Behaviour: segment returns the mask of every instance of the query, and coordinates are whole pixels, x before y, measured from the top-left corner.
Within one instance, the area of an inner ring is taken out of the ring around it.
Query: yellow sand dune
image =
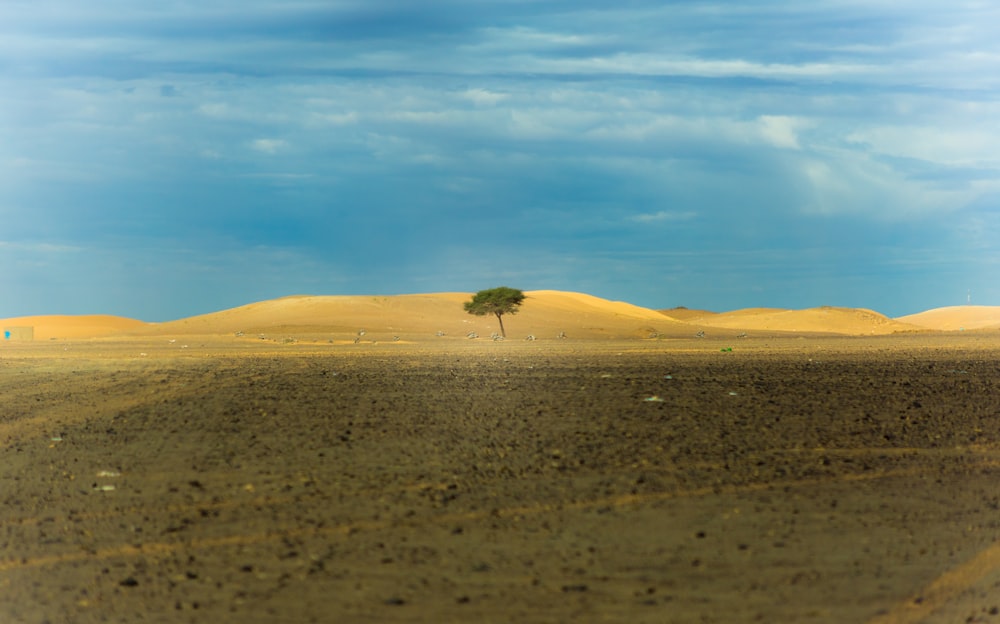
[[[678,321],[686,322],[691,319],[696,319],[717,314],[711,311],[698,309],[691,309],[684,307],[677,307],[675,308],[658,310],[658,312]]]
[[[295,296],[255,303],[231,309],[157,325],[148,331],[160,334],[225,334],[241,331],[249,335],[282,333],[355,333],[363,329],[370,338],[398,335],[433,335],[440,331],[449,336],[464,336],[472,331],[486,337],[500,329],[494,316],[479,317],[466,314],[462,304],[471,299],[471,293],[435,293],[391,296]],[[673,328],[684,335],[693,333],[690,328],[650,310],[626,303],[609,301],[585,294],[555,291],[528,291],[526,300],[517,315],[505,315],[504,321],[509,337],[522,338],[530,334],[540,338],[556,336],[561,332],[578,337],[636,337]]]
[[[941,331],[951,331],[963,329],[988,329],[1000,328],[1000,306],[977,306],[967,305],[945,307],[928,310],[920,313],[900,317],[895,320],[926,328]]]
[[[801,310],[791,310],[771,308],[751,308],[722,313],[711,313],[701,316],[688,316],[684,322],[702,327],[733,329],[748,331],[809,332],[849,335],[878,335],[909,331],[918,331],[919,327],[889,318],[875,311],[860,308],[824,307]]]
[[[307,335],[354,336],[364,328],[369,339],[388,339],[395,335],[408,339],[441,334],[459,338],[473,331],[484,337],[499,330],[495,317],[470,316],[461,305],[472,297],[469,292],[383,296],[290,296],[163,323],[150,323],[108,315],[68,316],[51,315],[1,319],[3,326],[34,326],[36,340],[59,338],[143,337],[173,335],[230,335],[241,331],[248,336],[264,334],[271,338]],[[700,329],[712,329],[735,335],[739,332],[811,332],[845,335],[877,335],[911,331],[947,330],[1000,327],[1000,307],[966,306],[939,309],[893,319],[868,309],[824,307],[801,310],[770,308],[750,308],[721,313],[681,308],[658,311],[580,293],[549,290],[526,291],[527,298],[518,314],[503,317],[509,338],[520,339],[530,334],[540,338],[552,338],[563,332],[570,338],[643,338],[655,334],[661,337],[691,337]]]
[[[145,328],[147,323],[133,319],[109,315],[40,315],[9,318],[0,320],[2,327],[34,327],[34,340],[47,340],[61,338],[85,338],[102,337],[127,333]]]
[[[479,317],[466,314],[462,304],[471,299],[471,293],[433,293],[389,296],[318,296],[298,295],[248,304],[234,308],[163,323],[149,323],[116,317],[76,316],[25,317],[1,321],[6,325],[29,325],[35,327],[35,339],[109,337],[142,337],[176,335],[231,335],[242,331],[248,338],[262,333],[271,339],[285,336],[330,335],[344,339],[365,330],[367,339],[388,339],[396,335],[410,339],[442,333],[447,336],[463,337],[471,331],[486,337],[500,329],[494,316]],[[697,330],[652,310],[622,302],[610,301],[582,293],[543,290],[526,292],[527,299],[517,314],[503,317],[509,339],[520,339],[532,334],[540,338],[553,338],[563,332],[570,338],[623,338],[646,337],[652,334],[690,336]]]

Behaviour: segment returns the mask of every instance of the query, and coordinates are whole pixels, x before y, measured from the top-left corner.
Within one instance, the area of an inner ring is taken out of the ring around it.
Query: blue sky
[[[1000,4],[988,1],[673,2],[564,0],[324,0],[160,0],[4,0],[0,9],[0,315],[107,313],[163,321],[291,294],[388,294],[474,290],[496,286],[580,291],[654,308],[679,306],[726,310],[756,306],[798,308],[832,305],[872,308],[892,316],[967,302],[1000,306]]]

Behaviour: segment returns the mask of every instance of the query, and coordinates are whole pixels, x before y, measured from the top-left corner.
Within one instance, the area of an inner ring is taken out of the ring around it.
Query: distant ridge
[[[415,339],[431,336],[465,337],[470,331],[487,338],[498,329],[495,318],[470,316],[461,307],[472,293],[437,293],[383,296],[293,295],[163,323],[151,323],[110,315],[45,315],[0,319],[4,326],[34,326],[35,340],[183,335],[231,335],[241,332],[249,338],[262,333],[268,337],[303,336],[341,340],[353,339],[364,328],[368,340]],[[505,320],[509,339],[522,339],[531,334],[539,339],[553,338],[563,333],[570,338],[688,338],[708,329],[713,336],[743,333],[819,333],[835,335],[876,335],[919,331],[1000,328],[1000,307],[980,306],[961,306],[942,308],[893,319],[868,309],[829,306],[799,310],[752,308],[719,313],[680,307],[659,311],[578,292],[540,290],[526,292],[527,298],[519,312]]]
[[[176,335],[232,335],[241,332],[249,338],[262,334],[272,337],[307,335],[342,340],[355,337],[364,328],[367,340],[445,336],[464,338],[470,331],[487,338],[498,329],[495,318],[468,315],[461,306],[473,293],[446,293],[408,295],[330,296],[295,295],[252,303],[224,310],[161,323],[151,323],[115,316],[68,316],[44,315],[0,320],[6,326],[34,326],[36,340],[59,338],[135,338]],[[579,338],[644,338],[650,336],[692,336],[696,329],[651,310],[623,302],[611,301],[583,293],[540,290],[526,292],[527,299],[518,313],[505,320],[509,339],[522,339],[532,334],[540,339],[564,335]]]
[[[1000,328],[1000,306],[952,306],[933,309],[915,314],[899,317],[895,320],[930,329],[941,331],[954,331],[964,329],[989,329]]]
[[[717,313],[705,310],[691,309],[681,306],[676,308],[657,310],[662,314],[674,319],[685,322],[695,319],[716,314]]]
[[[920,330],[924,328],[892,319],[870,309],[825,306],[801,310],[791,310],[775,308],[750,308],[720,313],[709,313],[701,316],[685,315],[684,322],[703,327],[746,330],[751,331],[824,333],[843,335],[879,335]],[[666,310],[664,314],[670,315],[672,311]]]
[[[220,334],[243,332],[247,334],[296,333],[347,333],[353,336],[363,328],[370,338],[397,335],[414,335],[433,336],[440,332],[447,336],[464,336],[471,332],[487,337],[499,330],[494,317],[475,317],[464,312],[462,303],[470,299],[472,293],[433,293],[389,296],[293,296],[254,303],[231,309],[160,324],[146,330],[158,334]],[[561,332],[579,337],[636,337],[673,328],[679,335],[688,335],[695,331],[654,311],[623,302],[615,302],[580,293],[545,290],[525,292],[527,298],[518,313],[505,322],[509,338],[523,338],[530,334],[540,338],[558,336]]]
[[[48,340],[62,338],[91,338],[118,335],[142,329],[149,325],[145,322],[128,318],[110,315],[39,315],[0,319],[0,324],[6,327],[13,326],[29,326],[34,328],[34,340]]]

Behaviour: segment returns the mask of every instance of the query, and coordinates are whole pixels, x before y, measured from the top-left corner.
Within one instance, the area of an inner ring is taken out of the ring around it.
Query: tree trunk
[[[506,338],[505,330],[503,325],[502,318],[502,314],[500,313],[495,313],[498,319],[501,331],[501,337]]]

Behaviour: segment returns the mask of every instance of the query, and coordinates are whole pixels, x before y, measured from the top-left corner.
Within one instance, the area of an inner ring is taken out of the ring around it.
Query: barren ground
[[[13,623],[114,622],[1000,622],[1000,335],[969,333],[868,338],[491,342],[451,339],[410,344],[280,344],[221,338],[160,340],[11,343],[0,347],[0,621]]]

